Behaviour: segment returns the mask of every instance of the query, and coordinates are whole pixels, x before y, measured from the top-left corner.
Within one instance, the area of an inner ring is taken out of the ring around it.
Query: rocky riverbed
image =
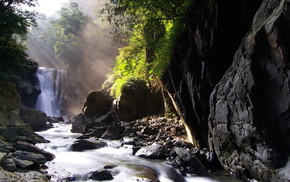
[[[129,149],[132,156],[158,162],[163,161],[171,170],[171,176],[188,176],[192,175],[205,176],[211,176],[213,171],[221,171],[220,166],[214,154],[206,149],[200,150],[195,149],[193,145],[187,141],[186,133],[182,122],[176,117],[148,117],[129,122],[117,121],[114,119],[110,119],[106,116],[100,117],[94,120],[90,120],[79,134],[70,134],[76,136],[69,145],[65,146],[69,151],[81,152],[108,147],[108,145],[113,148],[125,148]],[[14,126],[0,128],[1,135],[3,136],[0,141],[1,147],[1,160],[0,181],[50,181],[52,176],[47,173],[47,162],[53,160],[55,156],[52,151],[48,152],[43,150],[40,143],[46,144],[50,138],[46,139],[40,135],[29,130],[26,125],[18,126]],[[113,165],[108,165],[87,174],[87,178],[91,180],[112,180],[116,174],[116,170],[121,166]],[[155,168],[145,168],[135,164],[134,170],[140,172],[140,180],[153,181],[159,181]],[[56,123],[68,122],[67,118],[60,117],[58,118],[48,118],[48,122],[47,128],[51,127]],[[71,119],[68,123],[72,123],[72,131],[76,128],[75,123],[80,127],[79,123],[83,123],[78,119],[83,118],[81,114]],[[64,174],[61,180],[68,181],[78,180],[77,176],[69,175]],[[109,114],[109,118],[114,115]],[[67,139],[70,137],[62,137]]]
[[[121,148],[123,147],[130,148],[132,155],[141,158],[157,161],[163,161],[177,174],[183,176],[197,175],[200,176],[211,176],[211,172],[222,170],[214,154],[206,149],[201,150],[195,149],[193,145],[188,142],[183,123],[176,117],[148,117],[129,122],[117,121],[110,113],[93,120],[88,120],[82,113],[72,118],[72,127],[71,131],[83,133],[75,139],[71,145],[66,147],[70,150],[76,152],[102,148],[109,146],[115,148]],[[100,171],[95,171],[91,175],[91,179],[99,179],[97,177],[111,179],[115,172],[111,172],[105,168],[116,168],[116,166],[103,166],[104,168]],[[146,175],[149,181],[156,181],[156,175]],[[114,141],[113,144],[106,141]]]
[[[34,144],[39,143],[45,143],[50,141],[45,139],[31,130],[30,126],[23,124],[21,125],[7,125],[4,127],[0,127],[0,177],[0,181],[49,181],[49,178],[46,172],[46,168],[45,163],[54,159],[54,155],[39,148]]]

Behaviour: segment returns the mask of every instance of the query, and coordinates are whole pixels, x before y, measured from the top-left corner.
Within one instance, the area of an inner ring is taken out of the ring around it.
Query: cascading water
[[[39,82],[41,93],[38,97],[36,104],[36,108],[34,109],[40,110],[44,112],[49,116],[61,116],[62,95],[66,87],[66,85],[64,81],[64,71],[51,68],[49,68],[39,67],[37,71],[36,75],[39,80]]]
[[[208,177],[194,176],[182,176],[178,173],[175,172],[162,161],[146,160],[132,155],[132,146],[122,146],[120,141],[99,139],[108,143],[108,146],[103,148],[80,151],[72,151],[69,146],[77,140],[76,138],[82,134],[70,133],[71,124],[55,123],[53,128],[37,133],[40,135],[49,140],[51,142],[37,144],[37,146],[55,155],[55,160],[46,163],[48,173],[51,177],[51,182],[61,182],[72,181],[85,182],[83,181],[91,182],[96,181],[88,178],[93,171],[103,170],[105,166],[112,166],[108,169],[113,175],[113,179],[109,182],[127,182],[148,181],[142,177],[151,170],[155,171],[158,178],[159,182],[242,182],[235,178],[223,176]],[[92,142],[95,140],[87,139]]]

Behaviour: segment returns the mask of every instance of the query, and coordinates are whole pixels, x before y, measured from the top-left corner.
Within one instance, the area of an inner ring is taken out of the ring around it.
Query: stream
[[[77,152],[70,151],[70,146],[80,134],[70,132],[71,124],[59,124],[54,124],[53,128],[37,133],[50,141],[50,143],[43,143],[37,144],[37,146],[47,151],[52,153],[56,156],[54,160],[47,163],[47,170],[52,182],[79,181],[97,181],[95,180],[89,179],[90,174],[94,171],[102,169],[106,166],[110,168],[109,170],[113,176],[113,180],[108,180],[111,182],[124,182],[149,181],[139,177],[149,173],[156,173],[160,182],[220,182],[218,181],[227,182],[241,182],[235,178],[222,176],[212,178],[208,177],[189,176],[185,177],[182,176],[164,164],[164,161],[148,160],[132,155],[132,146],[121,146],[121,141],[103,140],[107,142],[108,146],[104,148]]]

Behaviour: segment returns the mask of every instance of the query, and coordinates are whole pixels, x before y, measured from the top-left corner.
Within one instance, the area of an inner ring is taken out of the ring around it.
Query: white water
[[[155,170],[158,174],[158,179],[162,182],[176,182],[176,178],[180,179],[184,179],[184,182],[220,182],[218,181],[236,182],[236,180],[227,178],[220,180],[216,178],[202,177],[193,176],[191,177],[183,177],[174,172],[167,166],[163,162],[159,161],[146,160],[132,155],[132,149],[129,147],[121,147],[119,141],[108,141],[108,147],[94,150],[90,150],[79,152],[73,152],[69,150],[69,146],[73,143],[80,134],[76,134],[70,133],[71,125],[65,124],[55,124],[55,127],[43,132],[37,132],[51,142],[49,143],[38,144],[38,147],[42,148],[47,151],[52,153],[57,157],[52,161],[47,163],[48,168],[48,172],[52,177],[51,181],[55,182],[58,181],[65,181],[64,178],[69,177],[74,177],[76,181],[95,181],[88,179],[89,173],[101,169],[105,166],[117,166],[110,170],[114,178],[114,179],[109,182],[136,182],[137,177],[148,170],[148,168]]]
[[[63,79],[63,75],[64,71],[54,69],[50,68],[39,67],[37,71],[36,75],[39,80],[39,82],[41,93],[38,97],[36,104],[36,108],[34,109],[40,110],[44,112],[49,116],[61,116],[61,111],[62,97],[63,91],[65,88],[65,84]]]

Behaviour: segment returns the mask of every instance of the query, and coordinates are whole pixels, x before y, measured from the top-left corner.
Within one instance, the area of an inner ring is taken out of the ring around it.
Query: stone
[[[15,150],[15,148],[10,144],[12,143],[5,142],[2,138],[1,136],[0,139],[0,152],[7,153],[16,151]]]
[[[38,153],[36,154],[41,154],[45,157],[47,161],[50,161],[54,159],[55,158],[54,154],[47,152],[34,145],[33,144],[21,141],[17,141],[15,145],[15,147],[19,150],[23,150],[29,152]]]
[[[30,125],[33,130],[35,131],[39,131],[45,128],[47,121],[47,117],[45,113],[41,111],[29,108],[21,107],[20,110],[20,116],[21,116],[23,121],[29,125]]]
[[[198,158],[193,150],[188,150],[183,148],[177,147],[175,149],[174,147],[174,152],[178,155],[183,162],[184,160],[185,165],[191,167],[191,172],[198,175],[208,175],[207,169],[205,167]]]
[[[33,132],[31,128],[26,124],[22,124],[24,125],[6,125],[6,127],[0,127],[0,133],[6,141],[11,142],[15,142],[19,140],[23,141],[27,141],[30,143],[36,144],[37,143],[47,143],[48,141],[41,136]]]
[[[34,153],[32,152],[20,151],[16,151],[13,153],[13,157],[15,157],[17,159],[22,160],[26,160],[34,162],[36,164],[43,164],[47,162],[46,158],[43,155]]]
[[[160,182],[160,180],[158,178],[157,171],[150,167],[141,165],[134,164],[130,166],[132,167],[131,168],[135,170],[136,176],[134,180],[139,182]],[[169,170],[167,174],[171,175],[172,174]],[[179,182],[181,182],[177,180],[175,180],[173,181]],[[172,179],[174,178],[169,178]]]
[[[36,164],[34,162],[29,160],[25,160],[15,159],[16,166],[18,166],[23,169],[30,168]]]
[[[98,141],[91,142],[86,140],[79,140],[75,141],[70,147],[70,150],[73,151],[81,151],[93,149],[97,149],[102,148],[107,146],[107,143],[106,142]]]
[[[0,82],[0,126],[2,126],[8,124],[15,124],[20,123],[22,122],[20,116],[19,110],[20,104],[20,97],[16,91],[15,87],[12,83],[4,82]]]
[[[113,117],[114,113],[113,111],[109,111],[108,113],[104,114],[104,115],[97,118],[91,122],[85,125],[85,127],[83,129],[82,133],[87,133],[88,130],[95,127],[104,127],[104,128],[113,123],[114,121]]]
[[[85,115],[81,113],[82,114],[79,114],[73,117],[72,120],[72,127],[71,132],[74,133],[82,133],[84,128],[89,122]]]
[[[15,161],[13,159],[9,158],[9,159],[4,160],[2,164],[1,165],[3,168],[4,169],[10,172],[15,172],[17,169]]]
[[[127,145],[135,145],[136,141],[136,138],[134,137],[130,137],[126,136],[122,138],[122,144]]]
[[[98,91],[91,92],[87,97],[83,107],[84,115],[89,118],[99,117],[104,115],[110,111],[113,102],[113,98],[109,95],[109,93],[103,90],[96,90]]]
[[[37,68],[37,66],[34,67],[36,67],[34,71],[31,72],[29,76],[29,80],[21,82],[19,86],[20,87],[20,91],[19,93],[21,97],[21,103],[26,107],[31,108],[35,108],[38,96],[41,92],[41,91],[38,84],[38,80],[36,76],[35,75]]]
[[[152,145],[143,147],[136,152],[135,154],[136,156],[150,159],[164,159],[168,157],[169,155],[167,150],[166,152],[166,149],[161,145],[156,144]]]
[[[101,138],[113,140],[117,140],[121,138],[121,134],[123,133],[125,129],[123,127],[119,126],[112,126],[108,128],[104,134],[103,134]]]
[[[141,80],[136,80],[132,79],[134,80],[129,80],[122,89],[120,97],[116,100],[116,111],[118,115],[120,120],[126,121],[130,121],[147,116],[164,112],[164,107],[163,98],[161,92],[152,92],[147,86],[145,81]]]
[[[101,170],[93,172],[89,178],[95,180],[103,181],[108,180],[112,180],[113,178],[112,173],[111,175],[110,171],[106,170]]]

